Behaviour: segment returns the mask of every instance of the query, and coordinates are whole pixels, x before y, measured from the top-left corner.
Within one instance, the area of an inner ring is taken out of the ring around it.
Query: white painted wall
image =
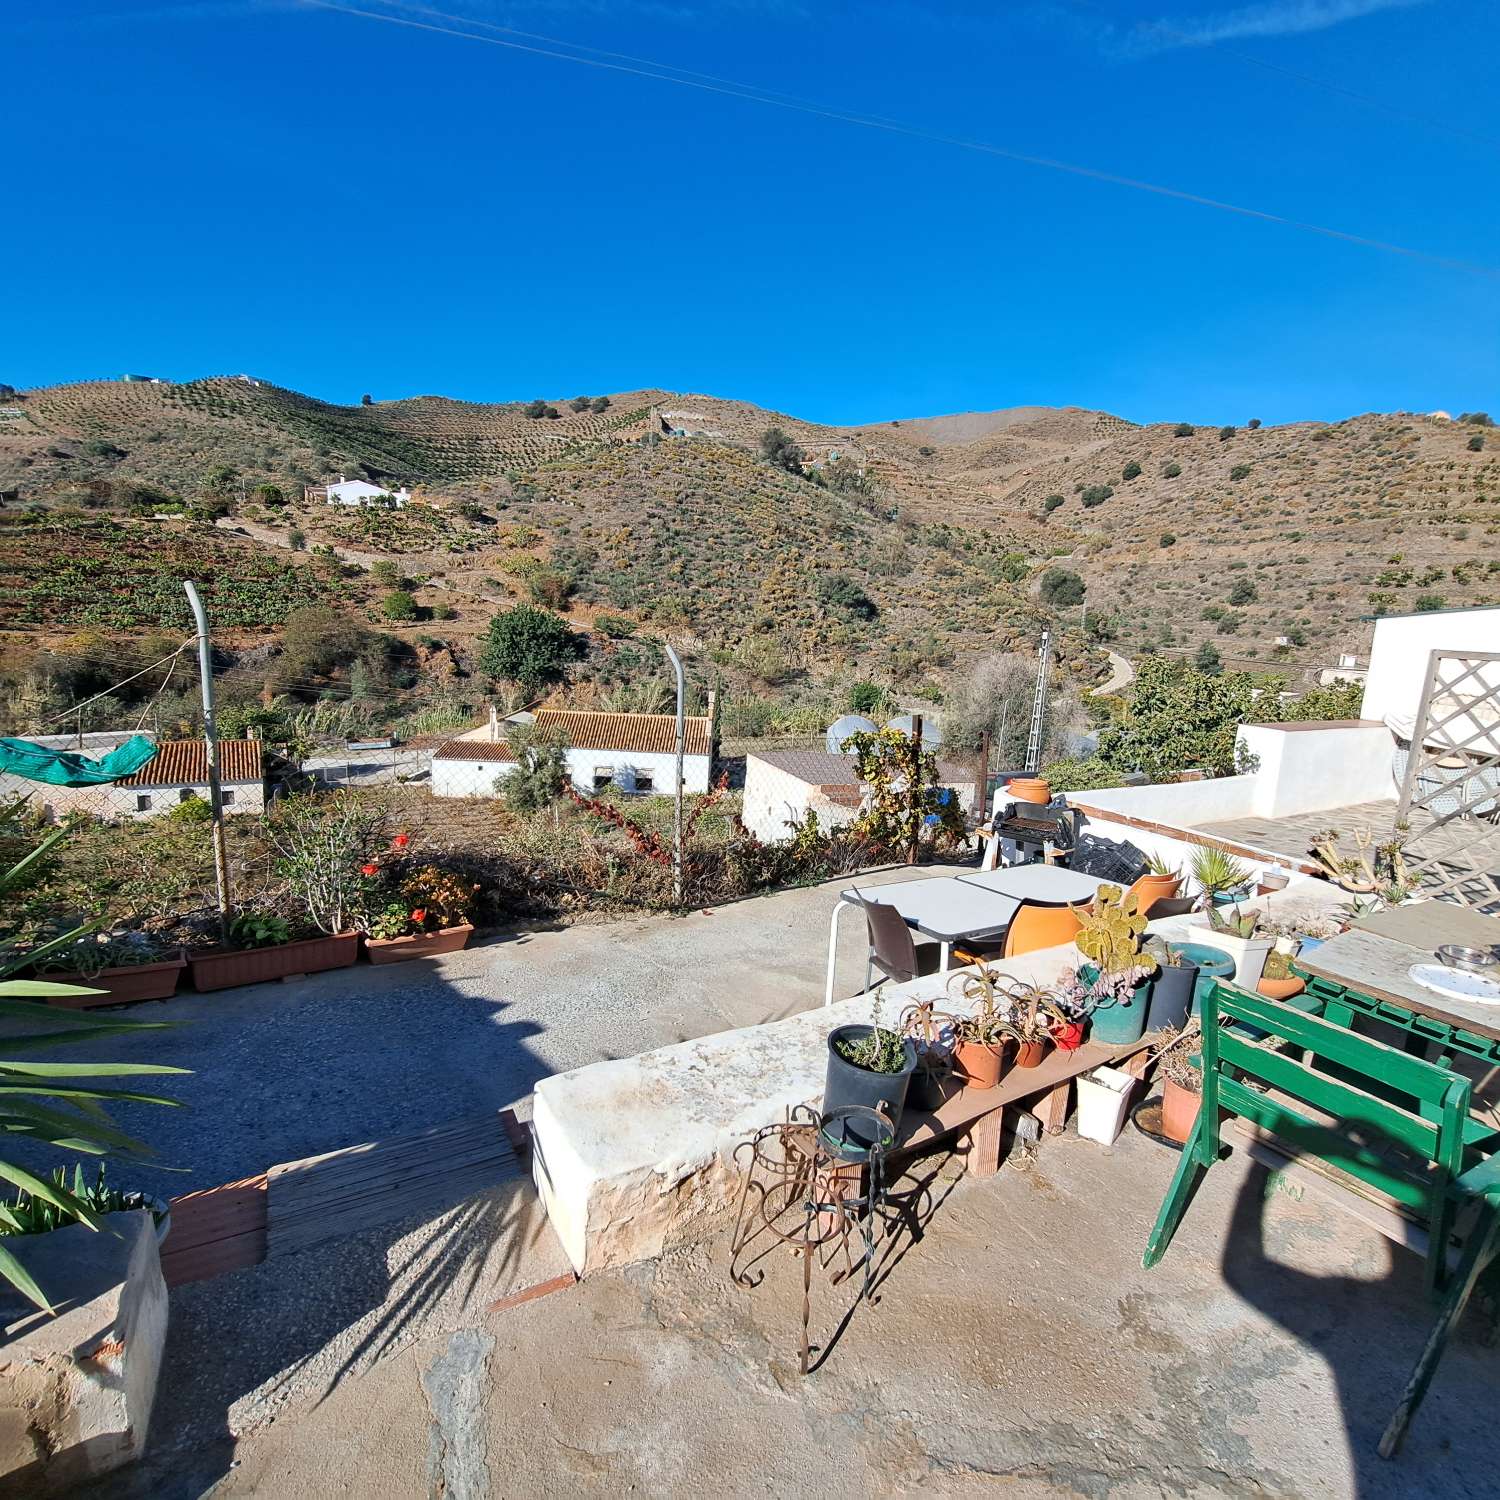
[[[1260,761],[1254,780],[1252,816],[1287,817],[1395,797],[1400,793],[1394,770],[1396,738],[1382,723],[1365,726],[1324,726],[1313,729],[1272,725],[1244,725],[1238,734],[1241,747]]]
[[[787,822],[802,823],[811,802],[816,796],[819,810],[819,825],[825,829],[850,820],[855,814],[853,809],[837,808],[818,795],[815,786],[751,753],[747,756],[742,818],[747,828],[762,842],[773,843],[788,839],[792,835]],[[847,811],[848,817],[834,816]]]
[[[573,749],[567,751],[566,761],[570,778],[580,791],[593,792],[596,772],[607,772],[623,792],[639,791],[642,777],[651,777],[653,795],[672,795],[676,755]],[[495,780],[515,769],[514,761],[482,761],[434,756],[431,765],[430,791],[437,797],[487,797],[497,795]],[[688,755],[684,757],[684,791],[689,794],[703,794],[709,790],[711,762],[708,756]]]
[[[1246,775],[1172,784],[1090,790],[1067,794],[1071,801],[1177,827],[1194,827],[1200,824],[1256,815],[1256,775]]]
[[[326,486],[327,503],[354,506],[377,504],[393,504],[394,508],[403,508],[410,497],[410,492],[405,488],[393,491],[365,481],[352,481],[342,480]]]
[[[206,783],[158,787],[136,788],[107,784],[70,788],[34,782],[7,773],[0,775],[0,800],[23,794],[29,798],[29,806],[51,822],[70,813],[82,813],[113,821],[147,819],[163,815],[183,800],[184,792],[209,800],[209,789]],[[264,782],[225,782],[226,814],[257,813],[265,810]],[[149,807],[138,806],[140,797],[149,798]]]
[[[1361,711],[1362,718],[1388,721],[1407,737],[1413,729],[1432,650],[1500,653],[1500,607],[1486,608],[1377,619]],[[1500,665],[1496,665],[1486,679],[1491,686],[1500,687]]]

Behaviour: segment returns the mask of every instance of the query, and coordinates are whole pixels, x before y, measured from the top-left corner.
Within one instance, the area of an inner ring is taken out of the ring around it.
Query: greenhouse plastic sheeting
[[[77,787],[110,783],[137,772],[156,754],[157,745],[145,736],[135,735],[96,761],[78,753],[39,745],[18,738],[0,738],[0,770],[33,781],[59,786]]]

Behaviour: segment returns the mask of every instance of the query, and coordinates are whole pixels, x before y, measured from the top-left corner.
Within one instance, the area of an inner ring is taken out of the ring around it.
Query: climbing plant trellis
[[[1435,651],[1431,653],[1422,697],[1413,727],[1410,752],[1396,814],[1406,862],[1425,894],[1444,897],[1484,910],[1500,910],[1500,653]]]

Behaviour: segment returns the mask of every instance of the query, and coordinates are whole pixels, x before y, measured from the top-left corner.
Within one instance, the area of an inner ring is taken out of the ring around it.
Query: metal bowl
[[[1445,944],[1436,949],[1436,955],[1446,966],[1480,974],[1500,963],[1500,956],[1494,948],[1483,949],[1454,944]]]

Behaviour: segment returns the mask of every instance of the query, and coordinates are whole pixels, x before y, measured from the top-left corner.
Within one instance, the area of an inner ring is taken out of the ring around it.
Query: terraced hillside
[[[1131,658],[1148,649],[1188,654],[1210,641],[1227,662],[1313,672],[1344,650],[1366,649],[1370,613],[1493,602],[1500,594],[1494,539],[1500,532],[1500,435],[1487,426],[1405,414],[1263,428],[1134,426],[1102,411],[1036,408],[830,427],[733,400],[652,390],[536,403],[472,404],[432,396],[342,407],[239,376],[171,385],[96,382],[32,391],[0,404],[0,491],[16,491],[21,506],[95,508],[130,530],[129,557],[171,543],[168,524],[141,519],[157,509],[188,509],[244,531],[215,541],[239,557],[297,545],[334,549],[347,563],[341,581],[283,552],[286,564],[372,610],[379,591],[355,575],[386,556],[461,642],[502,600],[543,599],[586,619],[598,610],[688,630],[765,682],[798,667],[879,674],[907,684],[939,682],[970,654],[1035,638],[1039,584],[1049,566],[1075,569],[1086,581],[1090,628]],[[301,486],[343,472],[417,484],[421,503],[396,517],[301,504]],[[776,425],[801,446],[809,471],[791,474],[758,456],[760,436]],[[1063,611],[1065,650],[1081,656],[1080,611]]]

